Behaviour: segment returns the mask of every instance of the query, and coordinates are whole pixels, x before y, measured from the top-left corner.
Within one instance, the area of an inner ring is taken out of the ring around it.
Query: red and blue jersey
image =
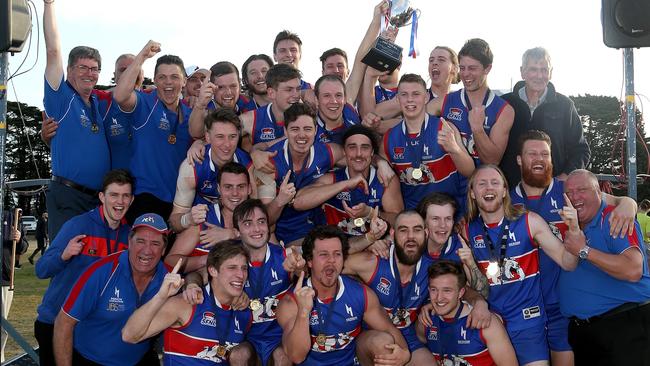
[[[465,93],[465,88],[448,94],[444,98],[441,110],[441,116],[455,125],[459,131],[464,145],[474,160],[476,166],[482,165],[476,148],[469,121],[469,108],[467,102],[468,98]],[[484,132],[489,136],[492,128],[495,124],[500,116],[503,110],[508,104],[505,100],[498,96],[492,91],[488,89],[484,102],[485,110],[485,119],[483,125]]]
[[[136,181],[135,194],[149,193],[161,200],[167,202],[172,202],[175,192],[178,173],[180,165],[185,158],[192,141],[188,128],[191,110],[182,103],[179,103],[180,116],[176,111],[169,110],[157,96],[157,93],[147,93],[136,90],[137,102],[133,114],[133,155],[131,161],[131,171]],[[175,143],[170,143],[170,135],[175,135]]]
[[[194,305],[191,317],[185,324],[176,328],[167,328],[164,332],[163,361],[165,365],[191,366],[212,365],[217,364],[228,365],[228,357],[231,350],[245,340],[246,335],[250,328],[252,319],[250,310],[233,310],[229,306],[220,304],[210,290],[210,284],[203,288],[203,303]],[[225,347],[226,354],[220,356],[218,351],[219,347]]]
[[[384,88],[380,85],[376,85],[374,89],[375,95],[375,100],[376,104],[379,104],[386,101],[393,99],[397,94],[398,87],[390,88]]]
[[[484,338],[480,329],[466,328],[467,315],[449,319],[438,316],[432,317],[432,326],[425,328],[425,336],[427,340],[427,347],[432,353],[439,364],[446,365],[492,366],[496,365],[489,352]],[[466,304],[463,306],[470,306]]]
[[[43,296],[42,301],[37,310],[38,314],[37,319],[43,323],[54,324],[55,319],[71,289],[79,277],[80,273],[97,260],[128,248],[128,235],[131,227],[123,219],[117,229],[111,229],[105,221],[102,205],[92,210],[74,217],[65,223],[44,254],[36,263],[35,270],[37,277],[42,279],[51,278],[50,283]],[[71,239],[80,234],[87,235],[80,241],[84,243],[82,252],[67,261],[62,260],[61,256]]]
[[[145,341],[134,344],[129,344],[122,341],[121,331],[128,319],[136,309],[150,300],[157,292],[167,271],[162,261],[158,263],[154,275],[141,296],[134,285],[128,250],[113,254],[97,261],[87,268],[80,276],[63,305],[62,311],[77,321],[74,331],[73,348],[87,359],[99,364],[120,366],[137,364],[150,348],[150,341]]]
[[[491,310],[501,315],[504,320],[508,332],[518,331],[532,327],[543,326],[546,320],[540,284],[538,247],[529,230],[528,212],[513,221],[508,222],[504,218],[500,224],[493,227],[484,224],[480,216],[473,220],[467,225],[469,244],[480,269],[486,275],[490,288],[488,300]],[[491,261],[501,263],[501,271],[493,275],[487,275],[487,268]],[[502,256],[502,236],[506,224],[508,228],[505,252]]]
[[[560,215],[560,213],[564,205],[563,186],[563,182],[553,178],[552,182],[545,191],[542,196],[527,196],[521,183],[511,190],[510,195],[513,205],[522,207],[539,215],[548,223],[551,231],[562,241],[567,227]],[[557,289],[561,268],[542,249],[539,253],[540,278],[544,302],[547,306],[553,304],[559,304],[559,298]]]
[[[133,148],[132,144],[133,136],[132,131],[133,117],[133,113],[127,113],[121,110],[117,102],[111,98],[107,104],[107,109],[106,113],[103,117],[103,121],[110,150],[111,164],[111,169],[129,169]]]
[[[211,158],[211,145],[209,144],[205,146],[205,151],[202,163],[195,163],[193,168],[194,172],[196,192],[194,199],[193,206],[199,204],[211,204],[219,198],[217,177],[219,168],[215,165]],[[239,163],[248,169],[252,163],[250,156],[244,151],[238,148],[234,152],[232,161]]]
[[[312,85],[308,82],[307,82],[302,79],[300,81],[300,88],[301,90],[305,90],[312,89]]]
[[[284,177],[289,170],[293,171],[293,177],[290,181],[294,183],[297,190],[306,187],[334,167],[334,162],[331,148],[326,144],[315,142],[311,148],[303,169],[299,171],[294,171],[290,163],[289,149],[287,140],[283,140],[278,142],[268,149],[272,152],[277,151],[277,155],[272,158],[272,162],[275,167],[275,180],[278,188],[281,184]],[[285,206],[280,217],[277,222],[275,233],[278,239],[286,243],[296,240],[305,236],[311,228],[323,221],[323,213],[320,207],[311,210],[301,211],[296,210],[291,206]]]
[[[223,217],[221,211],[220,205],[217,201],[217,203],[207,203],[208,210],[206,216],[205,222],[199,225],[200,230],[205,230],[209,229],[209,226],[205,224],[207,223],[223,228],[224,226],[224,222]],[[193,250],[190,254],[190,256],[197,256],[208,255],[209,252],[212,246],[209,242],[198,242]]]
[[[334,299],[325,304],[318,298],[314,298],[314,305],[309,318],[309,326],[311,347],[306,359],[298,365],[327,365],[348,366],[356,364],[356,338],[360,333],[362,329],[363,316],[367,308],[367,300],[366,287],[360,283],[342,274],[338,280],[338,291]],[[325,335],[325,342],[321,346],[316,340],[319,334]],[[307,286],[312,287],[310,279],[307,279]],[[292,288],[290,295],[295,299]]]
[[[375,270],[367,284],[375,293],[388,315],[394,326],[400,330],[407,341],[410,350],[415,350],[422,344],[417,338],[415,331],[415,324],[419,310],[424,303],[428,302],[429,297],[428,290],[428,268],[433,262],[428,257],[423,255],[415,266],[411,281],[401,284],[396,262],[395,246],[391,246],[388,260],[377,256],[377,262]]]
[[[253,145],[263,142],[269,142],[279,138],[284,137],[284,121],[276,121],[275,117],[272,111],[271,107],[273,103],[270,103],[253,111],[253,123],[251,135],[251,140]]]
[[[450,260],[458,263],[462,263],[457,253],[458,249],[462,248],[462,244],[459,238],[458,233],[452,232],[446,243],[442,246],[440,253],[435,254],[427,251],[423,254],[433,261],[444,260]]]
[[[384,134],[383,145],[385,156],[395,170],[400,182],[400,186],[406,209],[414,209],[422,198],[432,192],[446,192],[455,198],[459,206],[459,212],[464,212],[465,203],[465,185],[461,185],[461,177],[451,157],[437,142],[438,131],[442,128],[441,121],[427,114],[420,133],[416,136],[408,135],[405,120],[398,124]],[[421,169],[422,177],[418,180],[414,179],[412,175],[413,169]]]
[[[343,205],[344,200],[349,207],[362,203],[364,203],[369,207],[373,208],[378,206],[382,208],[382,199],[384,192],[384,187],[379,181],[374,167],[370,166],[368,181],[368,194],[365,194],[362,188],[356,187],[352,190],[345,190],[340,192],[335,196],[326,201],[322,206],[326,218],[327,224],[337,226],[347,234],[355,236],[363,235],[368,231],[365,225],[360,227],[356,226],[348,213],[344,210]],[[332,184],[339,182],[349,180],[349,175],[348,168],[335,170],[333,173],[333,180]]]
[[[335,143],[339,145],[343,145],[343,135],[348,128],[361,122],[357,111],[351,104],[346,103],[343,108],[342,117],[343,121],[341,125],[331,130],[328,130],[325,123],[318,114],[317,123],[316,141],[327,143]]]
[[[559,287],[560,307],[562,314],[568,317],[574,316],[583,319],[602,314],[616,307],[629,302],[641,303],[650,300],[650,277],[646,255],[638,223],[635,223],[634,233],[623,238],[611,236],[609,220],[611,214],[615,207],[606,205],[604,199],[597,214],[583,229],[588,245],[592,248],[607,254],[618,255],[628,250],[640,251],[643,257],[641,278],[635,282],[616,279],[587,260],[581,260],[574,271],[562,271],[560,275]]]
[[[52,174],[62,177],[94,190],[100,190],[102,186],[102,180],[104,176],[111,168],[110,154],[107,136],[102,118],[106,112],[107,105],[111,98],[110,93],[102,91],[93,90],[90,96],[90,102],[87,106],[80,96],[67,81],[63,81],[63,75],[58,90],[53,90],[46,78],[44,84],[44,105],[47,116],[53,118],[58,127],[57,131],[51,142]]]
[[[258,299],[261,303],[261,308],[252,311],[253,323],[248,338],[262,360],[262,364],[266,365],[272,354],[273,350],[280,345],[282,338],[282,329],[276,321],[276,311],[280,300],[286,293],[291,284],[289,273],[285,271],[282,264],[286,256],[283,248],[276,244],[269,243],[267,247],[265,261],[261,263],[252,262],[249,267],[249,275],[244,290],[251,300]]]

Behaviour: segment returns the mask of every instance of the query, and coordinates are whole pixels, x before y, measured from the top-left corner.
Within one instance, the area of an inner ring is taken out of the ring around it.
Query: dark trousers
[[[35,257],[40,251],[41,255],[43,255],[46,249],[45,238],[38,238],[37,236],[37,247],[35,251],[31,254],[29,258],[31,259],[35,258]]]
[[[132,204],[127,212],[126,217],[129,224],[132,224],[136,218],[146,213],[155,213],[161,216],[164,220],[168,220],[174,205],[170,202],[166,202],[159,199],[153,195],[148,193],[143,193],[141,194],[135,195],[134,200]]]
[[[41,366],[55,366],[55,361],[54,357],[52,339],[53,341],[53,333],[54,325],[41,322],[36,320],[34,324],[34,334],[37,341],[39,345],[39,361]]]
[[[135,366],[160,366],[160,361],[159,361],[157,353],[151,349],[145,355]],[[84,357],[79,353],[75,350],[73,350],[73,356],[72,365],[75,366],[101,366],[101,365]]]
[[[71,218],[89,211],[98,206],[100,201],[97,196],[92,196],[51,180],[46,195],[46,203],[48,215],[48,233],[51,241],[53,241],[58,233],[63,224]]]
[[[613,315],[604,317],[592,322],[579,324],[575,320],[570,321],[568,337],[574,352],[576,366],[606,366],[618,365],[633,366],[650,366],[650,303],[646,305]]]

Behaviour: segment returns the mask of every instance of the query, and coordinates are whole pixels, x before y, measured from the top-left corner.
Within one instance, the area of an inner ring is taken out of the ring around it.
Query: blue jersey
[[[443,101],[441,111],[441,116],[455,125],[460,132],[463,143],[474,160],[476,166],[482,165],[478,154],[475,148],[475,144],[469,121],[468,98],[465,93],[465,88],[460,90],[447,94]],[[484,103],[485,107],[485,120],[483,126],[485,133],[489,136],[492,128],[495,124],[500,116],[502,111],[508,104],[505,100],[498,96],[492,91],[488,89]]]
[[[508,332],[518,331],[532,327],[543,326],[546,320],[541,291],[539,276],[539,266],[538,247],[530,233],[528,221],[528,213],[521,215],[516,221],[507,223],[509,228],[505,252],[502,257],[501,252],[502,235],[506,221],[495,227],[487,227],[479,216],[467,225],[469,244],[480,269],[487,277],[490,288],[488,300],[491,310],[501,315],[504,320]],[[500,274],[487,275],[487,268],[491,261],[499,261],[500,258],[502,263]]]
[[[110,150],[111,164],[111,169],[129,169],[133,148],[132,144],[133,136],[132,129],[133,119],[133,114],[124,112],[120,108],[117,102],[111,98],[107,104],[107,111],[103,118],[104,126],[108,140]]]
[[[47,80],[45,80],[44,105],[47,116],[53,118],[58,127],[57,131],[51,142],[52,174],[62,177],[94,190],[100,190],[102,186],[102,179],[111,167],[109,147],[102,118],[106,112],[106,107],[110,97],[110,93],[93,90],[90,99],[90,104],[86,105],[80,96],[63,77],[57,90],[52,89]]]
[[[457,253],[458,249],[462,248],[462,244],[457,233],[452,232],[446,243],[442,246],[440,253],[432,253],[427,251],[423,254],[433,261],[444,260],[450,260],[458,263],[462,263]]]
[[[273,103],[270,103],[266,105],[254,110],[253,119],[253,123],[251,135],[251,140],[253,145],[262,142],[269,142],[279,138],[284,137],[284,121],[276,121],[275,116],[273,115],[271,107]]]
[[[360,123],[360,118],[355,108],[351,105],[346,103],[343,108],[342,118],[343,122],[341,125],[329,131],[319,115],[317,117],[317,124],[316,141],[327,143],[335,143],[339,145],[343,145],[343,135],[348,128],[352,126]]]
[[[167,328],[164,332],[164,354],[163,361],[165,365],[190,366],[212,365],[217,364],[228,365],[229,352],[235,347],[244,341],[251,324],[251,310],[233,310],[228,306],[219,304],[215,297],[210,290],[210,284],[203,288],[203,303],[194,306],[191,318],[182,326],[175,328]],[[220,356],[218,351],[220,347],[225,347],[225,354]]]
[[[296,240],[305,236],[314,225],[320,223],[323,218],[322,210],[319,208],[303,211],[297,211],[291,206],[285,206],[279,219],[276,224],[276,235],[278,239],[286,243]],[[329,170],[334,166],[333,156],[330,147],[326,144],[315,142],[311,149],[304,168],[300,171],[293,171],[294,178],[293,182],[297,190],[308,186]],[[278,188],[281,184],[284,177],[289,170],[293,170],[289,163],[290,159],[289,155],[288,140],[276,142],[268,151],[277,151],[278,153],[272,158],[272,162],[275,167],[275,180]]]
[[[397,87],[393,88],[384,88],[380,85],[376,85],[374,89],[375,95],[375,100],[376,104],[379,104],[385,101],[387,101],[393,99],[397,94]]]
[[[192,142],[188,129],[191,110],[182,103],[179,104],[181,115],[168,109],[155,93],[146,93],[138,91],[136,107],[133,112],[133,154],[131,162],[131,171],[137,183],[135,187],[135,194],[149,193],[161,200],[167,202],[172,202],[174,197],[179,168]],[[176,138],[171,138],[172,134]]]
[[[134,344],[129,344],[122,341],[121,331],[128,319],[136,309],[150,300],[157,292],[167,271],[162,262],[158,263],[154,275],[144,291],[140,296],[134,284],[127,250],[104,258],[94,263],[84,272],[80,276],[62,307],[62,311],[77,321],[74,331],[74,349],[87,359],[99,364],[120,366],[137,364],[150,348],[150,341],[145,341]]]
[[[244,290],[251,300],[258,299],[261,303],[261,308],[252,311],[253,323],[248,339],[253,345],[262,361],[265,366],[272,355],[273,350],[280,345],[282,338],[282,329],[276,321],[276,312],[279,301],[286,293],[291,284],[290,274],[283,269],[283,262],[286,255],[282,246],[268,243],[264,263],[252,263],[249,267],[249,275]]]
[[[209,226],[205,224],[208,223],[223,228],[224,226],[224,221],[219,203],[207,203],[208,209],[206,216],[206,219],[204,223],[200,224],[200,230],[205,230],[209,229]],[[208,242],[198,242],[193,250],[189,256],[198,256],[207,255],[213,245]]]
[[[433,263],[428,257],[423,255],[415,266],[411,280],[407,283],[400,283],[399,273],[397,273],[395,246],[391,246],[388,260],[377,256],[377,262],[375,270],[367,285],[374,291],[393,324],[401,331],[407,341],[410,351],[422,345],[417,338],[415,331],[415,324],[420,307],[428,301],[428,267]]]
[[[523,207],[530,211],[534,212],[541,216],[549,225],[553,233],[562,241],[567,227],[560,216],[560,212],[564,205],[563,186],[563,182],[553,178],[551,183],[542,196],[526,196],[521,183],[511,190],[510,195],[513,205]],[[557,286],[561,270],[558,264],[554,262],[543,250],[539,252],[540,279],[544,302],[547,306],[559,303],[559,297],[557,291]]]
[[[113,253],[127,249],[130,227],[124,219],[115,231],[109,227],[104,217],[102,205],[90,211],[74,217],[65,223],[58,234],[40,260],[36,262],[35,269],[36,274],[40,279],[51,278],[50,283],[43,296],[43,300],[39,306],[37,319],[44,323],[53,324],[60,310],[62,305],[79,276],[90,264]],[[87,235],[80,241],[84,243],[82,252],[66,261],[61,260],[61,256],[71,239],[80,234]]]
[[[381,210],[382,199],[384,192],[384,187],[379,181],[374,167],[370,166],[369,176],[367,181],[369,194],[365,194],[362,188],[356,187],[352,190],[341,191],[335,196],[326,201],[322,206],[326,219],[328,225],[333,225],[337,226],[347,234],[354,236],[363,235],[368,231],[365,225],[360,227],[356,226],[348,213],[344,210],[343,205],[344,200],[349,207],[363,203],[372,208],[379,206]],[[333,184],[350,179],[349,176],[348,168],[333,171]]]
[[[484,366],[491,366],[496,365],[490,354],[480,329],[466,328],[468,314],[457,318],[448,319],[437,316],[432,317],[432,326],[425,328],[425,336],[427,340],[427,347],[432,353],[438,363],[446,365],[461,365]],[[464,306],[470,306],[465,303]]]
[[[361,333],[363,317],[367,306],[366,286],[342,274],[338,280],[338,290],[335,299],[325,305],[320,299],[314,298],[314,306],[310,314],[309,321],[310,340],[311,346],[306,358],[300,365],[328,365],[347,366],[357,364],[355,355],[356,349],[356,337]],[[318,344],[316,340],[319,333],[325,336],[325,344]],[[307,286],[312,287],[310,279],[307,279]],[[291,292],[292,299],[295,296]],[[329,320],[326,325],[325,320]]]
[[[574,271],[561,271],[559,284],[560,306],[562,314],[568,317],[574,316],[583,319],[602,314],[616,307],[629,302],[641,303],[650,300],[650,277],[647,260],[640,232],[639,224],[635,223],[634,233],[623,238],[610,236],[610,229],[609,218],[615,207],[609,206],[603,201],[598,211],[594,217],[583,229],[589,246],[607,254],[618,255],[627,250],[639,250],[642,255],[642,274],[640,279],[634,282],[616,279],[605,272],[587,260],[581,260]]]
[[[300,82],[300,88],[301,90],[305,90],[312,89],[312,85],[308,82],[305,81],[301,79]]]
[[[405,120],[398,124],[384,134],[383,145],[385,156],[394,169],[399,178],[402,195],[406,209],[414,209],[422,198],[432,192],[445,192],[456,198],[460,212],[464,212],[465,192],[464,185],[461,185],[461,177],[451,157],[437,142],[437,135],[442,126],[440,120],[426,114],[420,134],[411,137],[407,132]],[[421,169],[421,179],[416,179],[411,175],[416,168]]]
[[[202,163],[194,163],[194,170],[196,193],[194,199],[193,206],[199,204],[210,204],[216,202],[219,197],[219,194],[217,188],[218,185],[217,178],[219,168],[215,165],[211,158],[211,145],[209,144],[205,146],[205,151]],[[233,161],[241,164],[248,169],[252,163],[250,156],[244,151],[238,148],[233,155]]]

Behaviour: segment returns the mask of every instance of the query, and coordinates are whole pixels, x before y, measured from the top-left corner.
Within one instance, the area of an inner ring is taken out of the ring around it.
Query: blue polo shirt
[[[133,114],[122,111],[117,102],[112,98],[107,104],[107,108],[106,115],[103,117],[103,121],[110,150],[111,162],[111,169],[129,169],[133,149],[132,144],[133,136],[132,132]]]
[[[136,364],[150,348],[150,341],[145,341],[135,344],[129,344],[122,341],[121,331],[128,319],[136,309],[151,299],[158,291],[167,272],[162,262],[158,263],[155,274],[140,297],[133,281],[127,250],[104,258],[94,263],[83,273],[72,289],[62,308],[66,314],[78,321],[74,331],[74,347],[83,357],[99,364],[120,366]]]
[[[178,117],[176,111],[169,110],[157,96],[157,93],[147,93],[136,90],[137,102],[133,114],[133,154],[130,165],[132,173],[136,180],[135,194],[149,193],[163,201],[172,203],[174,197],[178,172],[181,162],[186,158],[186,154],[192,142],[188,128],[191,109],[179,102],[179,106],[182,117]],[[169,143],[169,137],[172,133],[177,137],[174,144]]]
[[[104,126],[102,118],[106,111],[106,100],[110,100],[110,94],[101,91],[93,90],[90,99],[90,104],[86,105],[79,95],[66,80],[62,78],[58,90],[54,90],[45,78],[44,85],[44,104],[46,115],[53,118],[58,127],[57,131],[51,142],[52,174],[73,181],[90,189],[101,190],[103,176],[109,171],[111,166],[109,149]]]
[[[624,238],[614,237],[610,235],[609,217],[615,206],[606,206],[604,200],[598,212],[589,224],[583,228],[587,243],[590,247],[608,254],[618,255],[627,250],[639,250],[643,256],[643,271],[640,281],[634,282],[616,279],[597,267],[588,260],[580,260],[577,267],[574,271],[562,271],[560,275],[559,287],[560,305],[561,312],[568,317],[574,316],[583,319],[602,314],[616,307],[628,302],[642,302],[650,300],[650,278],[647,261],[643,248],[638,223],[635,223],[634,233]]]

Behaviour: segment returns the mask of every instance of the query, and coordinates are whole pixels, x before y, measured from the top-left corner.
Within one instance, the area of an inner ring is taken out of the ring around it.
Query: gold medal
[[[176,143],[176,135],[174,134],[170,134],[168,137],[168,143],[173,145],[174,144]]]
[[[321,333],[317,335],[316,339],[316,343],[320,346],[324,346],[326,342],[326,335]]]
[[[365,225],[365,219],[363,218],[356,218],[354,221],[354,225],[357,227],[361,227]]]
[[[412,170],[411,175],[414,180],[419,180],[422,178],[423,174],[422,170],[419,168],[417,168]]]
[[[499,271],[499,265],[495,262],[494,261],[490,261],[488,266],[486,270],[486,274],[491,277],[498,275]]]
[[[220,345],[217,348],[216,352],[218,357],[223,358],[224,358],[227,352],[227,350],[226,346]]]
[[[262,308],[262,304],[260,300],[258,299],[254,299],[250,301],[249,308],[253,311],[255,312],[261,309]]]
[[[91,125],[91,131],[94,133],[98,133],[99,131],[99,127],[97,123],[93,122]]]

